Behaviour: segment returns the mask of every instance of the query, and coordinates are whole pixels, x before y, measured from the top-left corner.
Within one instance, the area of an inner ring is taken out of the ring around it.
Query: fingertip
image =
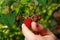
[[[22,29],[24,26],[24,24],[22,24]]]
[[[24,26],[24,22],[22,25],[22,29]]]
[[[29,37],[34,36],[34,33],[26,27],[26,26],[23,22],[22,27],[22,32],[24,36],[28,38]],[[30,35],[29,36],[29,34],[30,34]]]

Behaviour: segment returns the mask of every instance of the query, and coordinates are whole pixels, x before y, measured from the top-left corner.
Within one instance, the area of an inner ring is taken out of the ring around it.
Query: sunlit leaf
[[[0,0],[0,5],[2,5],[4,1],[5,0]]]

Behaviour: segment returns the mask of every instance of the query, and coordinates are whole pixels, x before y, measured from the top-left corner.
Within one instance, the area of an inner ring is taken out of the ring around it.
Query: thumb
[[[25,24],[22,24],[22,29],[23,35],[27,38],[31,38],[35,36],[35,34],[31,31],[29,30]]]

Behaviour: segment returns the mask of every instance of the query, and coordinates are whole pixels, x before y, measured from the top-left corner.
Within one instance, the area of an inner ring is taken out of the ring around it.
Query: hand
[[[48,29],[48,34],[50,35],[47,35],[43,36],[34,34],[32,31],[27,28],[25,24],[22,24],[22,30],[24,37],[25,35],[25,40],[56,40],[56,38],[54,34]]]

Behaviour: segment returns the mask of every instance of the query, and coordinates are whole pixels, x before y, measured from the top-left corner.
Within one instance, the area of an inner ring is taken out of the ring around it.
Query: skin
[[[54,35],[48,28],[47,32],[48,31],[47,33],[50,35],[47,35],[43,36],[34,34],[30,29],[29,31],[29,27],[28,29],[25,24],[22,24],[22,32],[25,37],[25,40],[56,40],[56,37]]]
[[[37,32],[38,30],[38,32],[43,29],[43,26],[39,24],[38,23],[33,21],[31,24],[32,30]]]

